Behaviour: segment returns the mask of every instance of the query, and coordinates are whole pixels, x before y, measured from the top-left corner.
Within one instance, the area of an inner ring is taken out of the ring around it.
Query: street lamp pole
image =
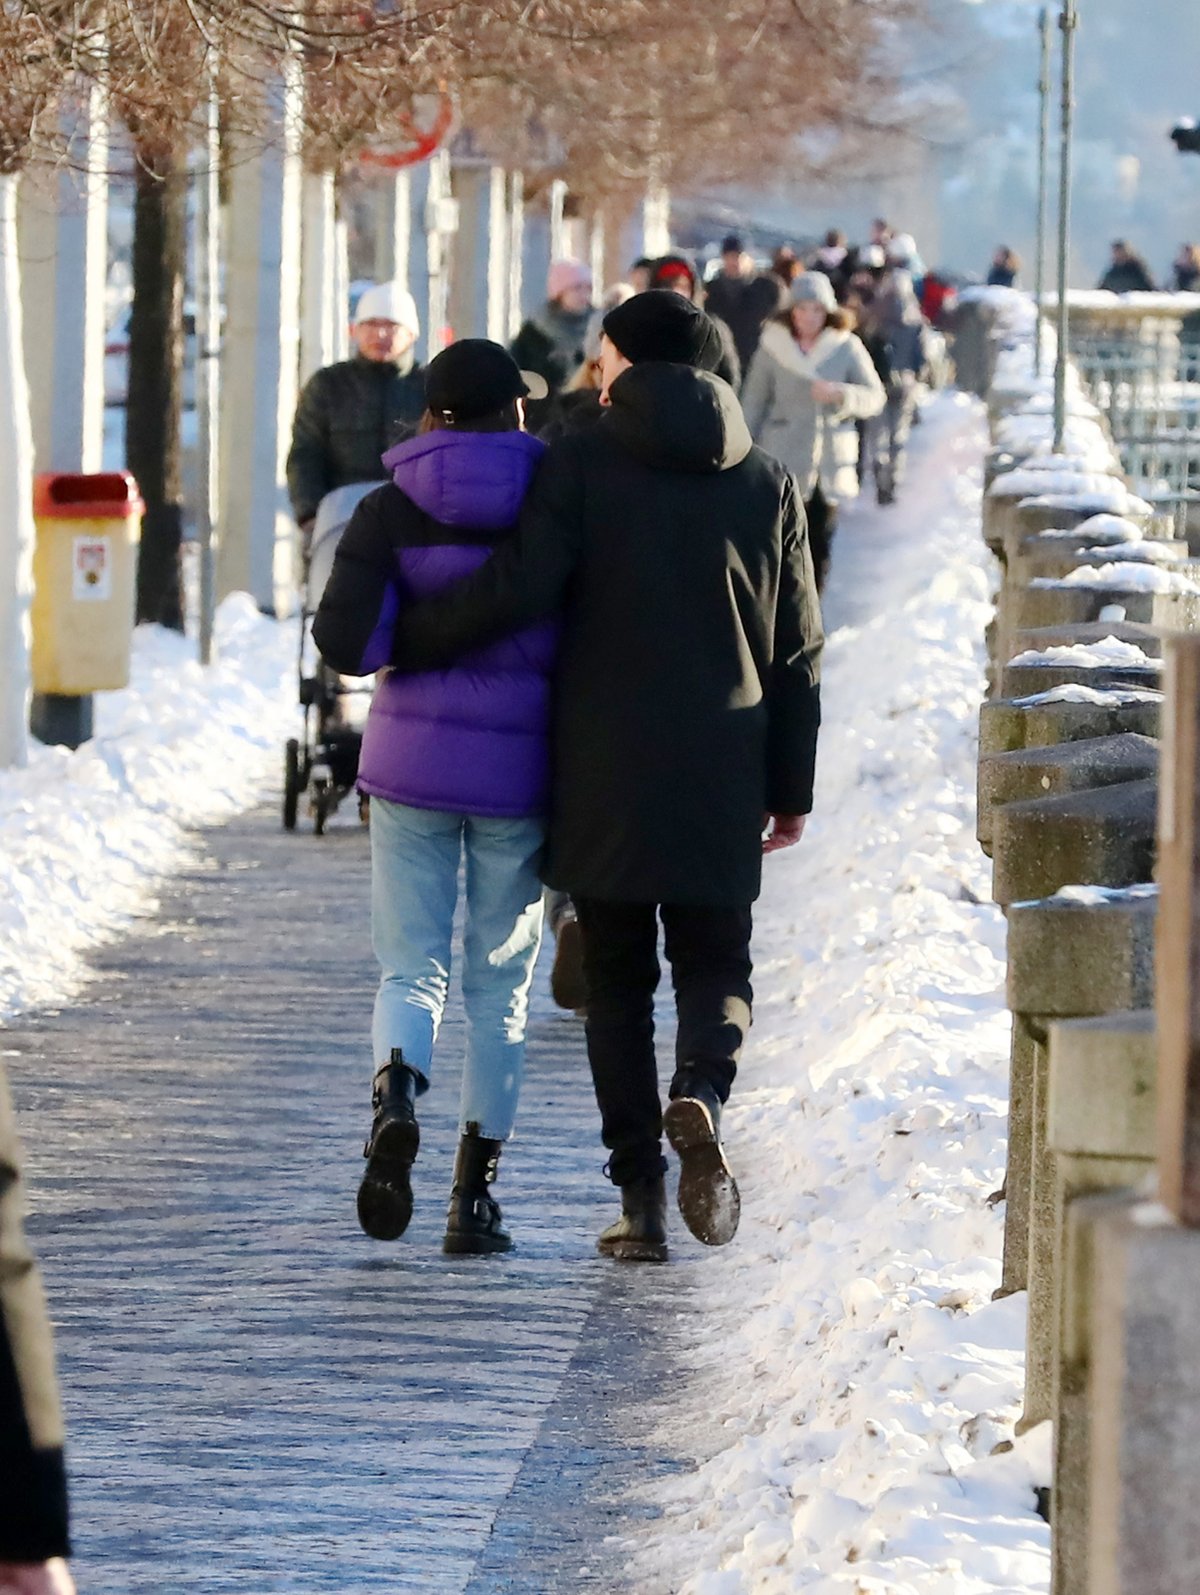
[[[1069,350],[1069,323],[1067,301],[1068,257],[1069,252],[1074,101],[1074,51],[1078,17],[1074,0],[1063,0],[1059,23],[1062,34],[1062,85],[1058,238],[1058,289],[1057,322],[1058,345],[1055,373],[1054,410],[1054,451],[1061,454],[1064,441],[1066,413],[1066,381]]]
[[[1038,26],[1040,39],[1039,104],[1038,198],[1037,203],[1035,285],[1036,320],[1035,325],[1034,372],[1040,378],[1043,364],[1042,337],[1042,309],[1045,286],[1047,231],[1047,186],[1050,125],[1051,65],[1051,25],[1049,9],[1043,5],[1039,13]]]

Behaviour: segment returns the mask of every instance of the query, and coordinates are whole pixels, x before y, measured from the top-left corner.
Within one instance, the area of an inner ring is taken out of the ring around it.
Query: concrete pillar
[[[1085,739],[1052,746],[1028,748],[983,757],[979,760],[977,794],[977,830],[985,852],[990,852],[995,811],[1007,804],[1150,778],[1158,773],[1158,743],[1152,738],[1134,733],[1119,733],[1112,736]]]
[[[333,360],[338,361],[346,359],[350,353],[349,293],[350,277],[349,254],[349,223],[338,204],[334,227],[334,260],[332,340]]]
[[[413,190],[412,172],[408,167],[394,171],[384,169],[371,184],[375,229],[373,274],[376,282],[395,280],[403,287],[412,288],[409,280]]]
[[[598,303],[608,285],[607,266],[607,232],[605,215],[597,213],[592,219],[588,237],[588,258],[591,269],[595,295]]]
[[[1130,1201],[1095,1218],[1092,1248],[1095,1270],[1092,1328],[1091,1422],[1089,1528],[1090,1595],[1177,1595],[1200,1588],[1200,1495],[1196,1492],[1197,1438],[1200,1433],[1200,1232],[1183,1227],[1158,1204]]]
[[[1155,896],[1145,891],[1110,893],[1096,905],[1079,904],[1061,896],[1013,907],[1008,914],[1008,1002],[1013,1015],[1008,1166],[1006,1176],[1006,1219],[1002,1295],[1028,1287],[1029,1212],[1032,1194],[1038,1057],[1048,1017],[1071,1017],[1147,1006],[1153,987]]]
[[[1157,818],[1157,781],[1143,779],[1011,803],[998,808],[993,814],[993,897],[1002,906],[1048,896],[1069,885],[1121,887],[1151,880],[1154,866]]]
[[[452,192],[449,151],[440,150],[428,162],[423,221],[425,236],[425,278],[427,290],[426,321],[426,360],[430,359],[441,350],[448,322],[450,278],[450,253],[453,239],[459,225],[458,204]]]
[[[1132,732],[1151,737],[1158,736],[1163,693],[1116,690],[1077,700],[1051,693],[1018,700],[995,700],[981,705],[979,741],[981,759],[996,753]]]
[[[671,246],[670,227],[670,194],[666,186],[656,181],[651,181],[647,186],[642,209],[642,254],[649,257],[660,256],[669,252]]]
[[[1054,1338],[1057,1297],[1055,1273],[1055,1171],[1047,1140],[1049,1085],[1046,1045],[1049,1022],[1057,1019],[1086,1017],[1151,1006],[1153,996],[1154,930],[1158,899],[1152,888],[1144,886],[1080,899],[1065,894],[1011,905],[1008,911],[1008,1004],[1014,1015],[1014,1034],[1020,1026],[1032,1044],[1021,1054],[1014,1046],[1012,1099],[1030,1112],[1027,1122],[1010,1119],[1010,1148],[1016,1145],[1015,1167],[1007,1182],[1005,1290],[1027,1286],[1029,1297],[1024,1429],[1052,1417]],[[1016,1273],[1022,1248],[1017,1232],[1009,1244],[1007,1226],[1027,1226],[1025,1281]]]
[[[218,569],[218,591],[248,590],[266,613],[289,613],[295,605],[295,532],[286,495],[285,466],[298,390],[302,175],[299,157],[299,87],[291,75],[276,91],[277,126],[272,141],[254,146],[235,136],[230,171],[222,446],[222,536]]]
[[[486,336],[496,342],[505,343],[508,339],[508,304],[510,257],[508,235],[507,175],[502,167],[492,165],[487,176],[487,213],[486,313],[485,324]]]
[[[1054,1595],[1088,1595],[1088,1482],[1090,1449],[1086,1394],[1090,1357],[1090,1319],[1094,1265],[1087,1242],[1092,1231],[1071,1224],[1071,1209],[1081,1198],[1137,1188],[1154,1168],[1156,1093],[1156,1037],[1153,1012],[1145,1010],[1052,1024],[1049,1031],[1048,1144],[1055,1167],[1056,1276],[1059,1294],[1054,1343],[1055,1477],[1052,1550]]]
[[[522,172],[513,172],[509,178],[508,199],[507,245],[508,255],[506,343],[515,338],[524,319],[524,264],[525,230],[524,177]]]
[[[316,371],[332,363],[336,357],[337,287],[337,232],[335,178],[334,172],[309,172],[304,173],[303,185],[301,310],[299,378],[301,385]]]
[[[456,166],[454,176],[458,215],[458,229],[454,239],[450,299],[450,321],[457,337],[486,337],[505,342],[509,265],[507,242],[508,227],[505,172],[499,166]]]
[[[98,90],[81,100],[69,130],[69,157],[50,173],[26,173],[20,186],[18,245],[21,265],[26,369],[28,373],[36,471],[95,472],[102,468],[104,417],[104,361],[106,304],[108,183],[108,122]]]
[[[551,260],[563,259],[572,254],[568,231],[567,219],[565,214],[568,186],[564,180],[557,179],[552,182],[550,192],[550,234],[549,247]]]

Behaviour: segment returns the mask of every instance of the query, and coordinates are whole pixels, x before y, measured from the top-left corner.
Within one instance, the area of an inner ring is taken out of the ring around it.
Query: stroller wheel
[[[283,799],[283,827],[290,832],[296,828],[301,784],[299,745],[297,739],[290,739],[286,742]]]

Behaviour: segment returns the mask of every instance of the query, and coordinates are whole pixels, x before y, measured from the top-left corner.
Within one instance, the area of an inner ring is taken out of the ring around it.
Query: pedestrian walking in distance
[[[1110,263],[1098,284],[1099,289],[1119,294],[1155,291],[1156,286],[1145,260],[1133,250],[1125,239],[1112,242]]]
[[[400,613],[391,663],[407,671],[435,668],[517,627],[559,612],[563,629],[554,694],[554,760],[544,879],[574,901],[583,938],[587,1042],[610,1178],[621,1192],[621,1214],[598,1239],[600,1252],[625,1260],[662,1260],[668,1255],[663,1130],[680,1158],[678,1208],[690,1232],[708,1245],[725,1244],[736,1232],[741,1201],[721,1137],[721,1120],[751,1017],[751,905],[759,893],[763,853],[798,842],[811,804],[819,709],[820,617],[798,486],[783,465],[753,445],[735,393],[712,372],[722,356],[721,338],[705,313],[676,293],[651,290],[608,312],[601,344],[603,416],[596,425],[552,444],[523,512],[518,535],[461,586]],[[654,1049],[653,1000],[660,976],[656,935],[661,917],[679,1017],[674,1072],[664,1115]]]
[[[584,361],[586,340],[592,311],[593,282],[591,270],[584,262],[568,258],[553,261],[549,269],[546,304],[521,325],[510,351],[518,365],[542,376],[552,395],[564,388]]]
[[[413,432],[424,410],[424,375],[414,359],[420,325],[413,296],[393,281],[368,287],[358,300],[352,332],[356,350],[352,357],[316,371],[305,386],[298,402],[287,466],[287,480],[294,516],[304,535],[309,535],[322,497],[337,488],[387,477],[380,460],[385,450]]]
[[[741,393],[746,421],[757,444],[781,461],[800,483],[818,582],[825,585],[840,500],[857,494],[858,439],[853,422],[878,416],[885,404],[885,392],[866,348],[847,328],[848,316],[838,306],[829,279],[820,272],[805,272],[792,285],[790,310],[766,327]]]
[[[528,992],[541,938],[543,911],[539,871],[549,779],[550,682],[556,629],[545,624],[502,638],[453,669],[414,676],[387,670],[376,687],[363,739],[358,786],[371,797],[372,936],[382,973],[373,1016],[373,1118],[357,1205],[361,1227],[373,1238],[391,1241],[404,1233],[412,1213],[411,1169],[419,1147],[416,1101],[430,1086],[435,1043],[447,996],[460,863],[465,861],[466,903],[462,982],[467,1024],[459,1141],[444,1244],[447,1253],[500,1252],[512,1246],[491,1187],[516,1115],[524,1061]],[[481,566],[510,535],[545,446],[523,431],[523,401],[547,392],[539,377],[521,372],[505,349],[485,340],[463,340],[434,358],[426,376],[427,409],[419,435],[383,456],[392,480],[362,500],[345,531],[312,631],[327,663],[346,674],[367,675],[387,666],[397,612]]]
[[[780,309],[781,289],[775,278],[757,271],[739,236],[731,234],[721,244],[721,271],[708,283],[704,305],[710,316],[717,317],[730,328],[737,350],[740,368],[743,372],[748,368],[765,324]]]

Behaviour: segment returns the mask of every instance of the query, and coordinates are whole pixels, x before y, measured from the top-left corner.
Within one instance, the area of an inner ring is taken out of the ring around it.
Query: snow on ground
[[[284,742],[297,726],[296,624],[265,619],[246,594],[234,594],[221,604],[217,624],[218,661],[206,671],[197,663],[195,641],[158,627],[140,626],[135,633],[132,681],[126,690],[96,695],[97,736],[75,752],[36,744],[27,768],[0,771],[0,1019],[32,1004],[64,1001],[85,977],[84,953],[151,907],[157,885],[188,858],[192,844],[188,828],[222,819],[258,801],[279,777]]]
[[[1001,1275],[1002,1211],[987,1205],[1004,1172],[1009,1021],[1004,1006],[1004,929],[974,832],[975,748],[990,578],[980,527],[981,463],[986,441],[980,406],[946,395],[927,409],[901,505],[888,513],[895,565],[878,579],[897,595],[872,622],[833,633],[827,652],[817,808],[801,846],[770,861],[757,917],[756,1021],[726,1124],[745,1204],[739,1238],[696,1270],[694,1375],[671,1405],[686,1424],[688,1402],[730,1434],[726,1450],[660,1489],[662,1518],[633,1545],[636,1587],[680,1595],[784,1595],[803,1590],[892,1595],[1029,1595],[1048,1586],[1048,1528],[1034,1513],[1034,1487],[1049,1478],[1048,1439],[1040,1429],[994,1457],[1020,1413],[1025,1297],[990,1301]],[[854,515],[834,559],[851,555]]]

